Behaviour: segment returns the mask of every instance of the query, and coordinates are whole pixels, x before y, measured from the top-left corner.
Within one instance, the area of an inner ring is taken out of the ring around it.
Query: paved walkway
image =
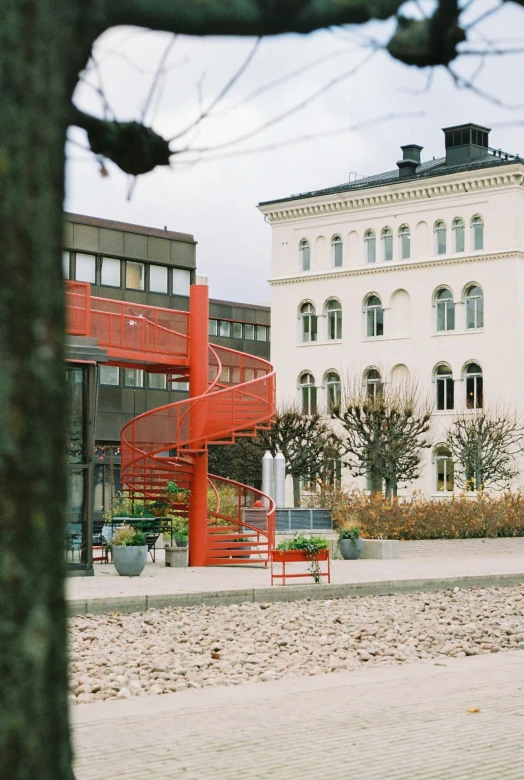
[[[179,780],[269,780],[346,780],[355,776],[362,780],[522,780],[524,762],[524,651],[488,655],[382,668],[363,668],[350,672],[224,688],[189,690],[169,695],[87,705],[74,708],[77,780]]]
[[[442,543],[442,547],[431,547],[432,543],[414,543],[412,557],[406,556],[410,543],[401,546],[403,557],[396,560],[380,560],[332,561],[332,586],[307,584],[270,587],[270,571],[261,567],[165,568],[162,550],[157,551],[157,564],[149,563],[139,578],[118,577],[112,564],[96,564],[94,577],[68,578],[67,587],[70,612],[75,613],[142,610],[151,606],[160,607],[171,604],[181,606],[204,602],[217,604],[259,600],[292,600],[303,597],[322,598],[370,593],[383,594],[413,590],[433,590],[454,587],[485,587],[524,582],[524,539],[510,540],[488,540],[485,550],[480,539],[476,545]]]

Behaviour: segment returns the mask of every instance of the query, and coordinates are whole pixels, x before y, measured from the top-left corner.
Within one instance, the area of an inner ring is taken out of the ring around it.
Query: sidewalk
[[[523,772],[524,651],[518,651],[456,659],[443,658],[442,663],[423,663],[360,669],[312,677],[230,687],[183,691],[169,695],[87,705],[73,709],[77,780],[171,780],[181,778],[188,780],[264,780],[274,778],[309,780],[345,780],[354,777],[365,780],[521,780]]]
[[[480,543],[475,545],[442,543],[441,547],[432,543],[405,543],[406,549],[401,544],[402,557],[396,560],[380,560],[332,561],[332,584],[271,586],[269,569],[261,567],[165,568],[162,551],[158,550],[156,564],[149,563],[141,576],[136,578],[119,577],[111,564],[96,564],[94,577],[68,578],[67,593],[70,614],[141,611],[150,607],[185,606],[202,603],[214,604],[240,603],[247,601],[295,600],[302,598],[331,598],[369,594],[381,595],[402,592],[446,589],[456,587],[494,587],[524,582],[524,539],[509,540],[487,540],[484,553],[483,540],[471,540]]]

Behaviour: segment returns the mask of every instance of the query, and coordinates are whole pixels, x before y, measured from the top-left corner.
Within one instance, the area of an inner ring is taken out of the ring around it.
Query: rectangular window
[[[230,381],[230,367],[226,366],[222,366],[221,372],[220,375],[220,382],[227,383],[231,382]]]
[[[402,259],[410,259],[410,233],[401,233],[401,255]]]
[[[168,268],[164,266],[154,265],[150,265],[149,270],[149,290],[152,292],[168,294]]]
[[[218,332],[218,321],[215,319],[210,319],[209,322],[209,336],[216,336]]]
[[[251,368],[247,368],[245,369],[244,370],[244,377],[243,382],[247,382],[251,381],[255,379],[255,370]]]
[[[343,258],[342,255],[342,243],[340,240],[333,243],[334,257],[334,267],[341,267]]]
[[[189,383],[186,381],[175,381],[170,383],[170,387],[173,391],[182,392],[187,392],[189,389]]]
[[[237,322],[233,322],[232,325],[232,338],[237,339],[242,339],[242,323]]]
[[[114,366],[100,365],[100,371],[99,375],[100,379],[100,384],[104,385],[119,386],[119,368]]]
[[[130,387],[143,388],[143,370],[137,369],[124,369],[124,387]]]
[[[465,251],[465,230],[463,226],[459,225],[455,227],[455,249],[456,253]]]
[[[453,492],[454,488],[454,465],[451,458],[442,457],[437,459],[437,492]]]
[[[126,286],[128,289],[141,290],[145,289],[144,279],[145,277],[145,267],[143,263],[127,261],[126,264]]]
[[[266,326],[261,325],[257,325],[256,328],[256,340],[259,341],[267,341],[267,330]]]
[[[454,409],[454,383],[451,377],[437,378],[437,410],[441,411]]]
[[[88,282],[92,284],[96,284],[96,260],[95,256],[81,253],[76,253],[76,270],[75,277],[77,281]]]
[[[437,254],[446,254],[446,229],[436,229],[437,239]]]
[[[190,293],[190,271],[182,269],[174,268],[173,271],[173,294],[188,297]]]
[[[228,321],[219,321],[218,328],[218,336],[226,338],[230,338],[231,332],[231,323]]]
[[[244,338],[247,340],[254,340],[255,338],[255,326],[251,324],[245,324],[244,327]]]
[[[63,275],[64,279],[70,279],[70,254],[67,250],[62,253],[62,259]]]
[[[166,378],[166,374],[148,374],[148,387],[151,389],[165,390],[167,386]]]
[[[119,259],[109,258],[103,257],[101,263],[101,284],[106,286],[121,287],[121,264]]]
[[[302,414],[309,415],[316,414],[317,410],[317,396],[316,387],[312,385],[302,386]]]

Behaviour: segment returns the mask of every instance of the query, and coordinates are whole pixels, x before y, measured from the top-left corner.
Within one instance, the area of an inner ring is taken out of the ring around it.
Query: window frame
[[[366,369],[363,374],[363,381],[365,398],[373,403],[376,403],[377,398],[380,394],[383,386],[383,380],[380,372],[376,367],[372,366]]]
[[[384,316],[382,302],[380,296],[374,293],[370,293],[366,298],[364,307],[365,317],[365,326],[366,338],[379,338],[384,336]],[[370,301],[375,298],[380,302],[377,304],[371,304]],[[372,326],[370,329],[370,323]]]
[[[372,229],[367,229],[364,234],[366,264],[372,264],[376,263],[376,232]]]
[[[325,389],[326,399],[326,407],[329,413],[333,407],[341,406],[342,385],[339,373],[333,369],[330,369],[324,376],[324,380],[323,384]]]
[[[394,249],[394,240],[393,231],[391,227],[387,226],[382,229],[381,234],[381,239],[384,243],[383,244],[383,258],[384,262],[389,262],[393,261]],[[388,258],[388,254],[390,255]]]
[[[447,495],[454,493],[455,489],[455,466],[451,452],[445,444],[440,444],[435,447],[433,453],[433,460],[435,464],[435,472],[434,476],[435,482],[435,493]],[[439,478],[440,474],[439,467],[440,462],[444,465],[442,470],[443,478],[442,483],[443,487],[439,489]],[[447,487],[451,484],[451,488]]]
[[[336,234],[331,238],[332,260],[332,264],[334,268],[343,267],[343,245],[342,238],[340,234]]]
[[[484,392],[483,383],[483,370],[479,363],[475,361],[470,361],[464,366],[463,375],[465,383],[466,409],[473,411],[478,411],[483,409]],[[476,372],[468,371],[468,369],[475,366],[479,369]]]
[[[453,297],[453,293],[451,289],[447,287],[439,287],[434,294],[434,304],[436,312],[436,332],[439,333],[451,332],[455,331],[456,321],[455,303]],[[439,297],[444,293],[449,293],[449,297]],[[444,327],[439,326],[441,316]],[[449,326],[450,317],[452,321],[452,327]]]
[[[437,412],[445,412],[455,410],[454,383],[452,368],[446,363],[440,363],[435,368],[433,372],[433,380],[436,386],[435,399],[435,407]]]
[[[335,298],[331,298],[326,301],[325,308],[325,312],[327,327],[327,341],[338,341],[342,340],[342,329],[343,325],[342,312],[342,305],[339,300]],[[337,305],[330,308],[331,304],[335,304]]]
[[[460,253],[465,252],[466,237],[465,224],[465,220],[461,217],[455,217],[452,223],[452,229],[454,233],[454,249],[455,253]],[[459,244],[458,237],[460,235],[462,235],[462,248],[460,249],[458,245]],[[459,235],[459,230],[461,232]]]
[[[470,226],[472,234],[472,251],[484,251],[484,222],[483,217],[479,214],[474,214],[470,221]],[[476,245],[480,243],[480,247]],[[477,229],[480,228],[480,231]]]
[[[155,294],[169,294],[169,267],[164,265],[155,263],[150,263],[148,267],[147,281],[148,291]],[[156,289],[153,289],[151,282],[152,280],[152,271],[154,274],[154,269],[165,269],[165,289],[160,290]]]
[[[125,289],[132,290],[140,292],[144,292],[146,283],[146,265],[143,261],[127,260],[125,262],[124,278],[125,276]],[[136,266],[138,268],[142,268],[141,280],[140,283],[141,286],[130,286],[128,276],[130,270],[132,266]]]
[[[400,259],[403,260],[411,259],[411,233],[410,228],[408,224],[405,223],[400,226],[398,230],[398,234],[400,246]],[[406,251],[406,246],[407,248],[407,254]]]
[[[304,238],[300,240],[299,244],[300,262],[300,268],[302,272],[307,272],[311,270],[311,248],[309,240]]]
[[[301,413],[306,416],[311,416],[317,413],[317,390],[314,375],[309,371],[303,371],[299,378],[300,402]],[[304,380],[311,378],[311,382],[307,382]]]
[[[467,285],[464,292],[464,298],[466,313],[466,330],[482,330],[484,327],[484,295],[483,288],[478,284],[474,282]],[[471,291],[475,288],[479,290],[480,294],[471,295]],[[470,325],[470,313],[472,317],[473,324]]]
[[[315,306],[311,301],[304,301],[300,306],[299,313],[301,324],[300,330],[302,343],[315,343],[318,339],[318,319]]]
[[[443,255],[447,254],[447,227],[445,222],[441,219],[434,222],[435,244],[435,251],[436,255]]]

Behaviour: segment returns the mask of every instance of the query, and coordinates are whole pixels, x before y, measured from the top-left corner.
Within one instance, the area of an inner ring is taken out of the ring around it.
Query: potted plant
[[[303,561],[310,561],[309,571],[316,584],[320,584],[322,573],[320,570],[319,561],[329,560],[328,540],[324,537],[316,536],[307,537],[302,534],[295,534],[291,540],[286,540],[279,543],[272,556],[275,562],[289,563]],[[292,576],[302,576],[296,574]]]
[[[148,510],[150,510],[153,515],[157,517],[163,517],[166,515],[170,505],[168,502],[161,499],[158,499],[147,506]]]
[[[181,516],[177,516],[173,518],[173,525],[172,523],[174,537],[177,547],[188,547],[188,518]]]
[[[187,504],[189,501],[191,491],[180,487],[172,480],[167,482],[165,494],[169,501],[178,503]]]
[[[126,524],[117,530],[111,542],[112,556],[113,562],[119,575],[124,576],[139,576],[143,570],[145,566],[147,558],[147,547],[145,533]]]
[[[341,555],[346,560],[354,560],[360,557],[362,549],[362,541],[360,538],[360,528],[356,525],[342,527],[339,531],[339,538],[338,542]]]

